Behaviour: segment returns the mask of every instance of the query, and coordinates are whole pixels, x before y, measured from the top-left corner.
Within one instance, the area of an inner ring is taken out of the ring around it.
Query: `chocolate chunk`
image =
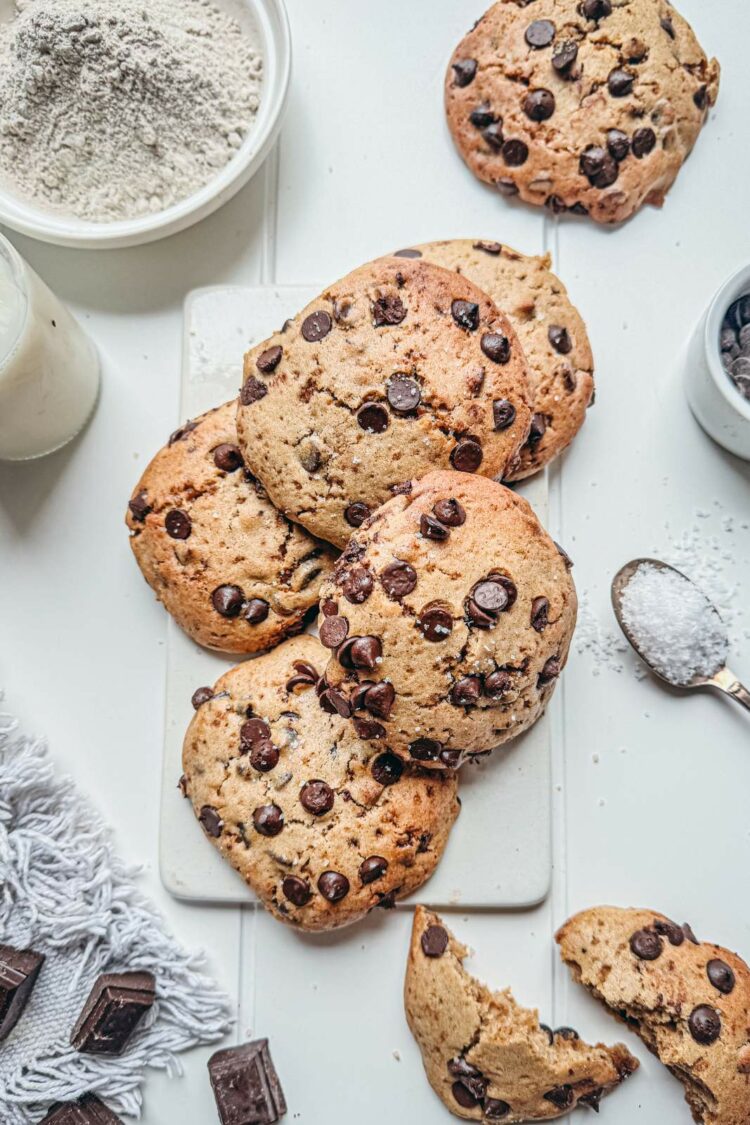
[[[307,342],[317,342],[323,339],[331,332],[333,324],[331,316],[326,311],[316,311],[305,318],[301,329],[302,335]]]
[[[626,133],[618,129],[610,129],[607,134],[607,148],[609,153],[616,161],[621,162],[627,158],[630,152],[630,141]]]
[[[483,689],[485,696],[491,699],[499,699],[511,689],[513,682],[512,677],[509,672],[501,669],[488,675],[484,680]]]
[[[461,679],[455,683],[451,689],[450,696],[451,703],[456,706],[466,707],[473,706],[480,697],[482,689],[482,682],[480,676],[469,676]]]
[[[395,699],[396,694],[392,684],[385,682],[381,682],[368,688],[364,694],[363,703],[365,709],[378,718],[388,721]]]
[[[45,960],[45,956],[30,949],[19,950],[9,945],[0,945],[0,1041],[6,1038],[15,1027],[29,1000]]]
[[[193,421],[189,421],[180,427],[171,434],[168,441],[168,445],[171,446],[177,442],[181,441],[197,428],[198,423]]]
[[[459,326],[470,331],[476,330],[479,324],[479,306],[475,303],[463,300],[453,300],[451,307],[451,313],[454,320]]]
[[[515,167],[523,165],[528,158],[529,152],[528,147],[521,139],[510,139],[505,141],[502,150],[503,159],[508,166]]]
[[[565,1084],[556,1087],[543,1094],[543,1098],[561,1110],[569,1108],[574,1104],[575,1096],[573,1089],[570,1085]]]
[[[501,431],[511,427],[516,417],[516,409],[513,404],[506,399],[500,399],[493,402],[493,415],[494,431]]]
[[[439,759],[443,750],[442,743],[436,740],[427,738],[420,738],[409,744],[409,754],[417,761],[435,761]]]
[[[381,583],[388,597],[393,600],[398,600],[413,591],[417,584],[417,575],[415,571],[408,563],[397,561],[388,566],[383,572],[380,578]]]
[[[227,443],[223,443],[216,447],[213,452],[214,463],[219,470],[229,473],[236,471],[243,466],[244,460],[241,452],[238,446]]]
[[[421,388],[416,380],[404,374],[399,373],[392,376],[388,382],[386,391],[389,404],[396,413],[409,413],[416,409],[421,400]]]
[[[349,571],[342,584],[342,588],[344,595],[349,602],[356,605],[363,604],[369,597],[374,587],[374,581],[370,572],[363,567],[359,566]]]
[[[659,934],[667,937],[671,945],[678,947],[684,943],[685,937],[682,928],[673,922],[669,921],[655,920],[653,924],[654,931]]]
[[[373,778],[382,786],[390,786],[398,782],[402,775],[404,766],[401,760],[395,755],[389,752],[387,752],[378,756],[373,763],[371,770]]]
[[[556,657],[551,657],[546,662],[537,680],[537,688],[545,687],[552,683],[559,677],[561,670],[560,660]]]
[[[432,515],[428,514],[423,514],[420,518],[420,530],[421,534],[424,538],[439,542],[442,542],[448,539],[450,535],[450,529]]]
[[[264,599],[254,598],[247,603],[243,616],[250,624],[256,625],[261,623],[267,619],[270,611],[270,606]]]
[[[122,1119],[116,1115],[98,1098],[92,1094],[86,1094],[76,1102],[58,1103],[52,1106],[48,1113],[41,1121],[39,1125],[123,1125]]]
[[[552,92],[546,89],[540,88],[529,92],[524,100],[523,107],[526,114],[532,121],[541,122],[549,119],[554,113],[556,106],[556,101]]]
[[[450,459],[453,466],[458,472],[475,473],[479,468],[483,460],[483,451],[479,442],[474,438],[461,438],[451,453]]]
[[[274,346],[261,353],[256,362],[257,369],[262,373],[267,375],[273,373],[280,363],[283,353],[281,346]]]
[[[360,527],[369,517],[371,513],[369,506],[363,502],[354,502],[345,509],[344,518],[349,525],[356,528]]]
[[[652,151],[655,147],[657,138],[655,132],[650,128],[640,128],[633,134],[632,145],[633,154],[636,158],[641,159]]]
[[[214,698],[214,693],[212,688],[207,686],[197,688],[190,699],[193,707],[196,711],[204,704]]]
[[[388,428],[390,419],[388,412],[384,406],[376,403],[367,403],[360,408],[357,414],[357,422],[362,429],[373,434],[379,434],[384,432]]]
[[[581,174],[587,177],[592,186],[603,189],[612,185],[617,179],[619,175],[619,166],[614,157],[606,150],[599,146],[589,146],[580,157],[579,168]]]
[[[201,809],[198,818],[206,834],[214,838],[220,837],[224,828],[224,824],[219,814],[216,809],[209,805],[204,805]]]
[[[386,873],[388,869],[388,862],[384,857],[378,856],[370,856],[363,861],[359,868],[359,874],[360,880],[363,885],[368,885],[381,879]]]
[[[532,447],[537,446],[546,433],[547,425],[547,421],[545,415],[535,412],[532,416],[529,434],[526,442],[527,446]]]
[[[581,12],[587,19],[594,20],[598,20],[609,16],[612,12],[612,4],[611,0],[583,0],[581,7]]]
[[[477,69],[477,60],[468,58],[456,60],[452,65],[454,73],[454,85],[458,87],[463,88],[471,84],[476,75]]]
[[[89,1054],[121,1055],[140,1021],[153,1006],[155,999],[155,979],[151,972],[126,972],[117,974],[104,974],[96,980],[72,1031],[70,1043],[77,1051]]]
[[[342,900],[349,893],[350,887],[349,880],[342,873],[330,871],[323,872],[318,881],[318,888],[321,894],[328,902],[336,903]]]
[[[706,970],[708,978],[712,985],[720,992],[725,995],[730,995],[735,986],[736,980],[734,972],[727,963],[719,959],[712,959],[708,964]]]
[[[481,343],[481,347],[482,351],[492,362],[503,365],[509,362],[511,351],[509,339],[505,335],[498,333],[487,333],[482,336]]]
[[[267,385],[253,376],[250,376],[243,385],[240,394],[240,401],[243,406],[248,406],[260,400],[267,395],[268,391]]]
[[[439,958],[444,954],[448,946],[449,939],[447,932],[442,926],[436,925],[431,925],[426,928],[421,937],[421,945],[424,955],[430,958]]]
[[[279,834],[283,830],[284,824],[284,816],[282,810],[274,803],[262,806],[255,809],[252,814],[254,827],[261,835],[268,837],[273,837]]]
[[[497,1121],[501,1120],[510,1113],[511,1107],[508,1103],[500,1099],[488,1097],[483,1100],[483,1112],[488,1121]]]
[[[377,299],[373,304],[373,322],[375,327],[394,326],[402,323],[406,316],[407,310],[401,299],[398,295],[386,295]]]
[[[708,1005],[700,1005],[692,1011],[688,1020],[688,1026],[693,1039],[700,1044],[709,1045],[715,1042],[721,1034],[721,1019],[719,1013],[713,1008]]]
[[[485,102],[478,106],[470,113],[469,118],[470,122],[478,129],[484,129],[496,122],[497,118],[490,108],[489,104]]]
[[[303,907],[310,901],[312,894],[310,887],[307,881],[294,876],[286,876],[282,883],[282,891],[285,897],[294,905],[298,907]]]
[[[426,640],[435,643],[444,642],[450,635],[453,628],[453,619],[450,611],[438,606],[432,606],[422,610],[417,620],[417,624]]]
[[[175,539],[181,540],[185,540],[190,537],[192,529],[192,524],[188,515],[183,511],[174,509],[169,511],[165,518],[165,528],[169,536]]]
[[[301,803],[308,812],[315,816],[323,816],[332,810],[335,800],[335,793],[323,780],[316,779],[308,782],[302,787],[299,794]]]
[[[641,960],[648,961],[653,961],[659,958],[663,950],[663,943],[661,937],[651,929],[641,929],[632,935],[629,943],[632,953]]]
[[[622,68],[615,68],[610,72],[607,82],[610,94],[614,97],[620,98],[626,96],[632,92],[635,76],[630,72]]]
[[[261,1039],[243,1045],[216,1052],[210,1059],[208,1065],[210,1079],[222,1125],[272,1125],[287,1113],[285,1097],[269,1052],[267,1039]]]
[[[553,50],[552,57],[552,67],[560,74],[565,76],[575,62],[578,56],[578,43],[574,40],[565,40],[556,44]]]
[[[455,498],[449,498],[436,503],[433,508],[433,513],[438,520],[447,527],[455,527],[462,526],[466,520],[466,513],[462,505]]]
[[[556,29],[555,25],[551,20],[545,19],[539,19],[532,22],[527,28],[525,32],[525,39],[528,45],[535,49],[541,49],[550,45],[554,40]]]
[[[223,585],[214,590],[212,597],[212,603],[215,610],[222,616],[228,618],[237,618],[244,604],[244,593],[238,586],[230,585]]]
[[[329,649],[336,649],[347,639],[349,628],[349,622],[345,617],[339,616],[327,616],[321,624],[319,630],[319,637],[322,644]]]
[[[130,501],[128,506],[132,516],[136,520],[143,523],[152,509],[146,498],[146,493],[143,489]]]

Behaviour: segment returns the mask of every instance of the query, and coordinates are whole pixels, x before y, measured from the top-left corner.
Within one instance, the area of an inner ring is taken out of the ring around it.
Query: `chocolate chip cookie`
[[[686,1098],[695,1120],[706,1125],[746,1125],[750,1118],[750,969],[737,955],[712,943],[698,942],[689,924],[680,925],[655,911],[598,907],[577,914],[562,926],[557,935],[561,956],[576,979],[630,1027],[685,1086]]]
[[[593,359],[584,321],[569,299],[565,286],[550,270],[551,256],[528,256],[493,240],[453,240],[427,244],[406,252],[419,254],[428,261],[463,274],[485,291],[507,315],[516,331],[528,363],[534,412],[529,436],[522,450],[518,468],[506,477],[510,480],[517,480],[533,474],[557,457],[575,437],[583,424],[594,394]]]
[[[303,930],[327,930],[353,923],[375,907],[387,908],[422,885],[431,875],[441,857],[459,809],[456,777],[406,768],[398,758],[371,743],[362,742],[332,706],[320,708],[318,681],[328,655],[315,638],[305,635],[288,641],[267,656],[240,664],[193,700],[198,708],[185,738],[183,787],[208,838],[235,867],[272,915]]]
[[[490,298],[467,279],[423,261],[394,257],[369,263],[330,287],[278,334],[247,354],[238,417],[239,441],[247,462],[279,509],[323,539],[343,547],[354,530],[406,481],[439,467],[494,477],[513,473],[530,428],[531,414],[527,365],[514,329]]]
[[[320,639],[331,652],[321,703],[334,706],[354,727],[360,738],[387,747],[407,759],[434,768],[457,767],[465,754],[485,753],[531,726],[544,709],[564,665],[576,619],[577,604],[567,556],[546,534],[526,501],[501,484],[476,475],[436,471],[415,482],[375,512],[351,540],[321,592]]]
[[[453,937],[439,917],[418,906],[415,915],[405,983],[405,1007],[408,1024],[420,1048],[427,1077],[434,1091],[452,1113],[467,1120],[509,1123],[556,1119],[579,1105],[598,1110],[601,1099],[639,1068],[637,1060],[620,1044],[613,1047],[587,1045],[572,1028],[564,1027],[554,1030],[539,1022],[538,1012],[520,1007],[509,990],[494,993],[464,970],[463,962],[470,951]]]
[[[316,606],[321,582],[331,570],[336,553],[284,518],[271,504],[260,483],[248,472],[237,442],[234,400],[182,426],[149,464],[131,498],[126,516],[132,550],[147,581],[171,615],[195,641],[212,649],[246,654],[264,651],[303,628],[307,614]]]
[[[477,177],[509,194],[559,213],[568,209],[606,223],[624,221],[646,202],[660,206],[694,145],[718,94],[720,68],[716,60],[708,60],[691,28],[667,0],[537,0],[532,4],[501,0],[489,9],[454,51],[448,70],[445,87],[448,122],[460,154]]]

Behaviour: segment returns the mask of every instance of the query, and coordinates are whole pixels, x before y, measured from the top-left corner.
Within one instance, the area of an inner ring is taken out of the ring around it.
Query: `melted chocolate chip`
[[[213,459],[216,466],[219,470],[228,473],[234,472],[243,466],[244,460],[241,452],[238,446],[227,443],[223,443],[216,447],[213,452]]]
[[[456,706],[467,707],[475,705],[481,694],[482,690],[482,682],[480,676],[469,676],[463,678],[455,683],[452,688],[450,694],[450,700],[452,704]]]
[[[409,754],[417,761],[434,761],[439,759],[443,748],[441,743],[437,740],[426,738],[420,738],[409,744]]]
[[[240,587],[233,585],[223,585],[215,589],[211,598],[214,609],[222,616],[226,618],[237,618],[244,604],[244,593]]]
[[[481,347],[482,351],[492,362],[503,365],[509,363],[511,351],[509,339],[505,335],[498,333],[487,333],[482,336],[481,343]]]
[[[607,134],[607,148],[610,154],[616,161],[621,162],[627,158],[630,152],[630,141],[626,133],[617,129],[610,129]]]
[[[688,1020],[688,1026],[693,1039],[700,1044],[709,1045],[715,1042],[721,1034],[721,1019],[718,1012],[713,1008],[707,1005],[700,1005],[693,1010]]]
[[[387,733],[384,727],[379,723],[371,720],[355,717],[353,720],[353,725],[356,733],[359,738],[365,741],[379,740],[385,738]]]
[[[734,972],[727,963],[719,959],[713,959],[707,963],[706,971],[709,981],[718,991],[725,995],[731,994],[735,986],[736,980]]]
[[[444,954],[448,946],[449,938],[446,930],[441,926],[432,924],[426,928],[421,937],[421,947],[425,956],[432,958],[439,958]]]
[[[397,561],[388,566],[383,572],[380,578],[381,583],[388,597],[393,600],[398,600],[413,591],[417,584],[417,573],[408,563]]]
[[[578,56],[578,44],[573,40],[565,40],[556,44],[553,50],[552,59],[552,66],[561,75],[566,76],[568,72],[575,62]]]
[[[476,330],[479,324],[479,306],[475,303],[463,300],[453,300],[451,307],[451,313],[453,318],[457,325],[470,331]]]
[[[284,826],[284,818],[282,810],[276,804],[269,804],[256,808],[253,812],[253,823],[256,830],[262,835],[268,837],[273,837],[279,834],[282,830]]]
[[[147,516],[152,510],[146,498],[146,492],[142,490],[130,501],[128,507],[134,519],[140,522],[144,522]]]
[[[260,400],[267,395],[268,391],[266,384],[257,379],[253,376],[250,376],[243,385],[240,394],[240,401],[243,406],[248,406]]]
[[[580,157],[579,168],[581,174],[586,176],[592,186],[603,189],[612,185],[617,179],[619,175],[619,166],[614,157],[606,150],[599,146],[589,146]]]
[[[500,399],[493,402],[493,422],[495,431],[502,431],[510,427],[516,419],[516,409],[514,405],[506,399]]]
[[[273,373],[280,363],[283,353],[281,346],[274,346],[262,352],[256,361],[256,367],[262,373],[267,375]]]
[[[650,153],[655,147],[657,138],[655,132],[649,127],[639,129],[633,134],[632,145],[633,154],[636,158],[641,159]]]
[[[399,781],[403,772],[404,766],[401,760],[395,755],[389,752],[387,752],[375,758],[371,770],[373,778],[382,786],[391,786]]]
[[[546,662],[537,680],[537,687],[541,688],[547,686],[553,682],[559,677],[561,670],[560,660],[556,657],[551,657]]]
[[[375,327],[394,326],[402,323],[406,316],[407,311],[399,295],[386,295],[377,299],[373,304],[373,322]]]
[[[354,502],[345,509],[344,518],[349,525],[356,528],[360,527],[369,517],[371,513],[369,506],[363,502]]]
[[[622,68],[615,68],[610,72],[607,82],[609,91],[612,96],[619,98],[624,97],[631,93],[633,88],[635,76],[630,72]]]
[[[527,28],[525,32],[525,39],[528,45],[535,49],[541,49],[550,45],[554,40],[556,29],[555,25],[552,21],[545,19],[539,19],[532,22]]]
[[[476,75],[477,69],[477,61],[474,59],[458,59],[451,65],[454,72],[454,85],[458,87],[463,88],[471,84]]]
[[[486,1097],[483,1103],[483,1112],[488,1121],[496,1121],[501,1120],[510,1113],[511,1107],[508,1103],[500,1099]]]
[[[421,388],[416,380],[404,374],[395,374],[387,383],[387,396],[389,404],[396,413],[408,414],[417,408],[421,400]]]
[[[456,470],[460,472],[473,473],[477,471],[483,462],[483,451],[481,445],[476,439],[467,437],[460,439],[450,456],[451,463]]]
[[[285,897],[294,905],[298,907],[303,907],[310,901],[312,894],[310,887],[307,881],[294,876],[286,876],[282,883],[282,890]]]
[[[224,824],[217,810],[211,806],[206,805],[201,808],[198,818],[205,832],[210,836],[214,838],[220,837],[224,828]]]
[[[321,624],[319,630],[319,636],[320,640],[324,646],[330,649],[336,649],[346,640],[349,629],[349,623],[346,618],[339,616],[327,616]]]
[[[447,527],[455,527],[462,526],[466,520],[466,513],[462,505],[454,498],[438,501],[433,508],[433,513],[438,520]]]
[[[333,808],[335,797],[333,790],[322,780],[316,779],[308,782],[302,787],[299,794],[301,803],[308,812],[315,816],[323,816]]]
[[[390,420],[388,412],[384,406],[376,403],[367,403],[360,408],[357,414],[357,421],[360,427],[364,430],[371,433],[378,434],[385,432],[389,425]]]
[[[496,699],[500,698],[512,688],[513,681],[510,673],[504,670],[497,670],[486,677],[483,686],[484,695],[491,699]]]
[[[424,608],[418,617],[417,623],[425,639],[430,642],[437,643],[445,641],[451,633],[453,628],[453,621],[451,613],[447,610],[438,606]]]
[[[331,332],[333,324],[332,319],[328,312],[324,311],[316,311],[305,318],[301,329],[302,335],[306,341],[312,343],[317,342],[323,339]]]
[[[479,241],[473,244],[473,248],[484,252],[492,256],[499,256],[502,251],[502,244],[494,241]]]
[[[523,107],[526,114],[532,121],[541,122],[549,119],[554,113],[556,106],[555,97],[551,91],[541,88],[529,92],[524,100]]]
[[[528,147],[521,139],[509,139],[503,144],[502,153],[504,161],[508,166],[515,167],[523,165],[528,158],[529,152]]]
[[[165,528],[169,536],[174,539],[185,540],[190,537],[192,529],[192,524],[190,518],[185,512],[178,510],[170,510],[165,517]]]
[[[473,109],[469,116],[469,120],[474,127],[481,130],[486,128],[496,122],[497,118],[490,108],[489,104],[485,102]]]
[[[214,693],[212,688],[206,686],[204,687],[199,687],[193,694],[191,698],[191,702],[194,709],[197,711],[200,707],[214,698]]]
[[[653,961],[659,958],[663,950],[663,943],[661,937],[651,929],[641,929],[632,935],[629,943],[631,951],[638,959],[646,961]]]
[[[344,595],[349,602],[356,605],[363,604],[369,597],[374,587],[374,581],[370,572],[363,567],[359,566],[351,569],[343,580],[342,588]]]
[[[442,542],[448,539],[450,535],[450,529],[441,522],[429,514],[423,514],[420,518],[420,531],[423,537],[438,542]]]
[[[327,871],[322,873],[318,881],[318,888],[322,896],[330,903],[337,903],[347,896],[351,887],[348,878],[339,872]]]
[[[388,869],[388,862],[384,857],[378,856],[370,856],[363,861],[359,868],[359,874],[360,880],[363,885],[368,885],[381,879],[386,873]]]
[[[652,927],[656,933],[667,937],[671,945],[678,947],[684,943],[685,937],[682,928],[673,922],[666,920],[654,920]]]

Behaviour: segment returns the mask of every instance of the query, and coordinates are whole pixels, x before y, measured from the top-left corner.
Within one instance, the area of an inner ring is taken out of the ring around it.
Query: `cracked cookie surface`
[[[190,636],[205,647],[227,652],[250,654],[263,651],[303,628],[307,614],[316,606],[323,577],[331,571],[335,557],[332,549],[289,521],[273,507],[258,482],[246,474],[236,435],[236,402],[232,401],[182,426],[146,468],[132,496],[126,516],[132,550],[146,580],[167,610]]]
[[[655,1055],[685,1086],[686,1098],[696,1121],[711,1125],[746,1125],[750,1118],[750,969],[739,956],[717,945],[696,940],[690,925],[679,925],[656,911],[601,906],[580,912],[563,925],[556,936],[562,957],[575,978],[636,1032]]]
[[[521,451],[519,466],[505,479],[516,480],[532,475],[558,456],[575,437],[583,424],[594,393],[593,358],[585,325],[561,281],[552,273],[550,255],[528,256],[495,241],[469,240],[449,240],[421,245],[408,253],[418,252],[428,261],[463,274],[485,291],[508,317],[516,331],[528,364],[534,414],[530,434]]]
[[[566,660],[576,618],[577,600],[567,558],[542,528],[528,503],[505,486],[481,477],[451,472],[434,472],[411,484],[408,491],[384,504],[353,537],[321,591],[320,638],[332,653],[326,672],[328,692],[321,698],[351,720],[361,738],[384,744],[403,757],[433,768],[458,767],[464,754],[485,753],[530,727],[544,710]]]
[[[420,1048],[427,1077],[434,1091],[452,1113],[467,1120],[510,1123],[557,1119],[580,1105],[598,1110],[601,1099],[637,1069],[639,1063],[622,1044],[589,1046],[570,1028],[551,1029],[539,1022],[538,1012],[520,1007],[509,990],[494,993],[468,973],[462,964],[470,951],[455,939],[438,916],[419,906],[415,914],[405,982],[405,1007],[408,1024]]]
[[[718,95],[720,64],[707,58],[688,23],[667,0],[537,0],[532,4],[503,0],[493,5],[457,47],[446,74],[445,97],[449,125],[459,152],[475,175],[504,192],[559,213],[569,209],[606,223],[624,221],[646,202],[660,206],[694,144]]]
[[[339,546],[402,483],[438,467],[495,477],[512,473],[530,428],[531,414],[527,364],[512,325],[486,294],[467,279],[426,262],[390,256],[364,266],[328,288],[279,333],[247,353],[238,416],[239,440],[248,464],[279,509],[317,535]]]
[[[271,653],[230,670],[202,698],[183,742],[184,788],[205,833],[275,917],[304,930],[327,930],[353,923],[375,907],[387,908],[417,889],[430,877],[441,857],[459,809],[456,777],[406,769],[396,757],[358,740],[347,722],[319,708],[316,685],[328,654],[314,637],[304,635],[287,641]]]

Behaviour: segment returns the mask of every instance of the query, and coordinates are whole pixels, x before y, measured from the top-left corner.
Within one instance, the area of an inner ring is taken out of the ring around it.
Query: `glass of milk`
[[[0,460],[16,461],[37,458],[61,448],[81,430],[94,409],[99,391],[100,371],[97,350],[72,315],[26,263],[8,241],[0,235]]]

